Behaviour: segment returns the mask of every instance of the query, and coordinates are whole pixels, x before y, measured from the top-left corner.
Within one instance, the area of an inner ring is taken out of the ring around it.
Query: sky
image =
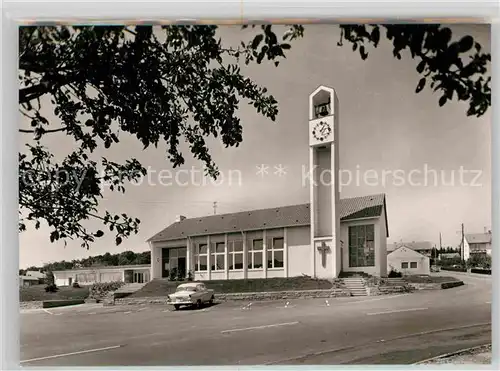
[[[438,104],[439,95],[427,89],[416,95],[415,89],[420,77],[416,71],[416,62],[404,55],[402,61],[394,58],[389,44],[384,38],[377,49],[369,49],[370,56],[364,62],[349,45],[337,47],[340,31],[337,25],[308,25],[303,39],[293,42],[286,59],[276,68],[271,62],[243,68],[243,72],[270,92],[278,100],[280,112],[275,122],[260,116],[251,105],[242,104],[238,113],[243,127],[243,141],[239,147],[226,148],[216,138],[208,140],[210,151],[221,173],[219,180],[214,182],[201,176],[202,164],[184,151],[186,164],[175,170],[166,158],[165,144],[144,150],[135,137],[120,135],[121,142],[107,150],[100,148],[95,154],[117,162],[136,157],[150,171],[140,184],[128,185],[125,194],[105,190],[100,206],[101,212],[126,213],[141,220],[141,230],[117,246],[111,233],[99,239],[88,250],[81,248],[79,242],[50,243],[48,227],[36,230],[32,227],[20,234],[20,268],[54,261],[78,259],[107,252],[117,253],[129,250],[139,252],[149,250],[147,239],[175,221],[176,215],[196,217],[214,214],[213,202],[217,202],[216,214],[309,202],[308,171],[308,97],[320,84],[335,88],[340,104],[339,142],[341,177],[341,198],[386,193],[389,233],[388,242],[428,240],[438,245],[441,232],[443,245],[458,246],[462,222],[466,233],[482,232],[491,226],[491,111],[480,118],[466,116],[467,105],[454,101],[440,108]],[[486,51],[490,51],[490,31],[487,25],[451,25],[454,39],[469,34],[475,37]],[[74,144],[61,133],[50,135],[44,142],[59,159],[73,150]],[[252,31],[240,31],[239,27],[222,26],[219,32],[224,43],[233,44],[250,37]],[[33,139],[28,135],[20,134],[20,146]],[[50,105],[45,98],[43,109],[50,112]],[[21,118],[21,127],[29,126],[29,122]],[[88,226],[99,227],[98,223],[90,222]]]

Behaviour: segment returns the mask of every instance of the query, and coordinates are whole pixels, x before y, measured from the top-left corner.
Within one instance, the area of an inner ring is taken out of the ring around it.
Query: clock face
[[[327,138],[328,138],[331,133],[331,127],[328,123],[324,121],[319,121],[314,127],[312,133],[314,138],[319,141],[323,141]]]

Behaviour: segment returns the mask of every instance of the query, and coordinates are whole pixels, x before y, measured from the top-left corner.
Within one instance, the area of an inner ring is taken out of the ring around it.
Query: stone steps
[[[349,278],[344,278],[343,280],[346,287],[350,292],[352,296],[367,296],[367,291],[365,285],[364,279],[360,277],[351,277]]]

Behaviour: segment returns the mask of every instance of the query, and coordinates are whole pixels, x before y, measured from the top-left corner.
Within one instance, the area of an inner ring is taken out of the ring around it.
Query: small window
[[[414,268],[413,269],[417,268],[417,262],[411,262],[410,264],[410,268]]]
[[[401,267],[403,269],[407,269],[408,267],[408,262],[402,262]]]

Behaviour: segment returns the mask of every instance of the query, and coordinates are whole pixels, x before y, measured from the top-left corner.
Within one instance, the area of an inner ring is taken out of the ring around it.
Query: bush
[[[169,280],[172,281],[176,281],[178,277],[178,272],[177,267],[176,269],[175,267],[171,269],[169,273]]]
[[[395,270],[391,270],[389,274],[388,273],[388,278],[397,278],[402,277],[402,273]]]
[[[48,271],[46,274],[44,281],[47,286],[55,285],[55,279],[53,274],[52,271]]]
[[[490,255],[482,254],[475,254],[471,256],[467,262],[467,266],[471,268],[475,268],[482,269],[480,268],[486,269],[490,269],[491,267],[491,257]]]
[[[81,287],[78,282],[74,282],[72,285],[73,288],[81,288]]]
[[[114,282],[95,283],[91,286],[90,291],[89,298],[94,299],[101,299],[103,298],[109,293],[117,290],[125,284],[124,282],[120,281],[116,281]]]
[[[58,287],[53,283],[51,284],[50,284],[45,287],[45,291],[48,292],[54,293],[58,291]]]
[[[184,281],[186,277],[186,275],[184,271],[178,270],[177,273],[177,281]]]

